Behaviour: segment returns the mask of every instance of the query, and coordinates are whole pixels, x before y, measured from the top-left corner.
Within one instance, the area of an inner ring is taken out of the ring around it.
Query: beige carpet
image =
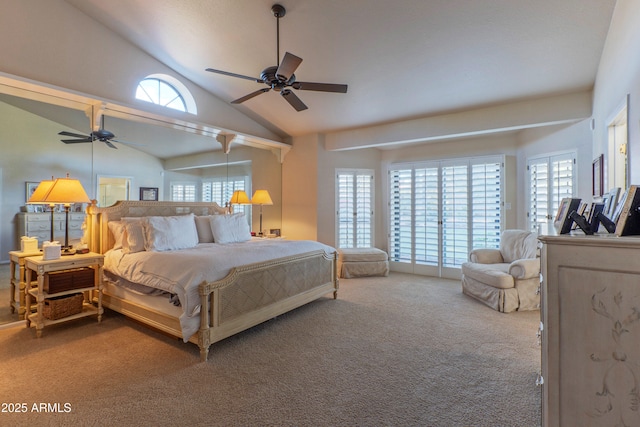
[[[539,312],[500,314],[461,294],[459,282],[394,273],[388,278],[342,279],[339,300],[324,298],[212,346],[208,362],[200,364],[198,347],[161,335],[108,310],[102,325],[89,318],[47,328],[41,339],[34,338],[36,332],[22,327],[0,330],[0,403],[26,403],[27,412],[18,414],[0,413],[0,425],[86,425],[167,426],[171,425],[270,426],[536,426],[540,424],[540,391],[534,384],[541,359],[535,336],[539,319]],[[33,403],[61,409],[62,413],[35,413]]]

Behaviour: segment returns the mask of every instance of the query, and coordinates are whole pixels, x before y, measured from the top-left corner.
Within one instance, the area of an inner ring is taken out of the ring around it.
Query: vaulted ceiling
[[[280,19],[280,58],[288,51],[304,59],[295,72],[299,81],[348,84],[347,94],[294,91],[309,109],[298,113],[277,92],[269,91],[236,106],[242,112],[281,135],[292,136],[357,128],[474,109],[531,99],[592,89],[616,0],[547,0],[525,1],[503,0],[281,0],[287,14]],[[258,78],[262,69],[277,64],[276,19],[270,9],[276,0],[108,0],[65,0],[212,94],[228,102],[262,88],[264,84],[204,71],[209,67]]]

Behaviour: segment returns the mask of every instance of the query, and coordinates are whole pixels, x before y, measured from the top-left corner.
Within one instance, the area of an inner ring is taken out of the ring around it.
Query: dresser
[[[542,248],[541,259],[542,263],[541,314],[542,426],[587,426],[640,425],[640,237],[590,236],[581,235],[577,236],[562,235],[558,236],[541,236]]]
[[[38,238],[40,247],[43,241],[50,241],[51,219],[51,213],[24,213],[22,212],[18,214],[18,237],[25,236]],[[83,234],[82,226],[85,218],[85,213],[81,212],[69,212],[69,240],[75,240],[80,239]],[[53,224],[54,234],[54,239],[64,244],[65,232],[65,213],[54,213],[54,220]]]

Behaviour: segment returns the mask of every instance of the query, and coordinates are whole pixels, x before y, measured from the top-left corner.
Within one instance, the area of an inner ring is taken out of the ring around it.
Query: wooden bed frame
[[[201,298],[200,325],[199,332],[189,339],[200,347],[201,360],[206,362],[210,346],[216,342],[308,303],[330,293],[336,298],[339,285],[337,274],[337,253],[328,255],[322,250],[236,267],[224,278],[218,281],[200,284],[199,291]],[[193,213],[199,215],[225,214],[229,211],[214,203],[192,202],[119,201],[113,206],[101,208],[93,204],[87,208],[85,239],[91,251],[103,254],[113,246],[114,240],[108,228],[108,221],[117,221],[124,217],[167,216]],[[182,339],[179,319],[161,312],[104,292],[102,302],[103,306]],[[265,294],[271,295],[265,302]]]

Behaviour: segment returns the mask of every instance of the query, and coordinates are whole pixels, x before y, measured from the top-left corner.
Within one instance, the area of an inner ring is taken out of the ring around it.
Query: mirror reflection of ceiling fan
[[[85,143],[90,143],[98,140],[103,142],[111,148],[116,149],[118,148],[112,143],[115,142],[130,145],[140,145],[115,139],[115,135],[111,132],[105,129],[104,128],[105,116],[102,114],[100,128],[97,130],[92,132],[88,135],[79,134],[66,131],[59,132],[59,135],[73,137],[77,139],[62,139],[61,141],[66,144]]]
[[[300,90],[305,90],[325,92],[343,93],[347,92],[347,84],[339,84],[304,82],[296,81],[296,77],[294,73],[303,59],[286,51],[281,63],[278,62],[280,57],[279,50],[279,21],[286,13],[285,8],[278,4],[274,4],[271,9],[274,15],[277,19],[277,59],[278,65],[265,68],[261,73],[259,78],[208,68],[205,70],[210,72],[253,81],[267,85],[267,87],[258,90],[235,100],[231,101],[232,104],[239,104],[271,90],[278,91],[291,106],[298,111],[302,111],[308,108],[289,88]]]

